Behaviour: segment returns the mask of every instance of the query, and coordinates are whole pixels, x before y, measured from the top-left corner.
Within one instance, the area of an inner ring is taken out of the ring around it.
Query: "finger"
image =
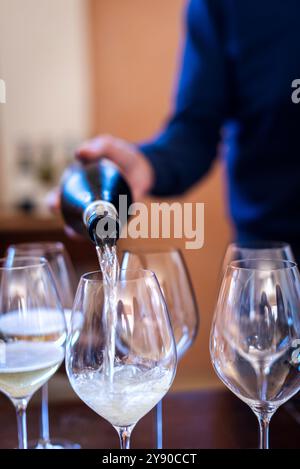
[[[136,150],[128,142],[124,142],[123,140],[109,136],[102,136],[85,143],[78,149],[76,153],[76,157],[83,162],[87,162],[99,159],[103,157],[107,157],[108,158],[120,167],[121,170],[127,171],[131,166],[133,162],[133,158]]]
[[[91,160],[99,158],[110,152],[113,145],[113,138],[109,136],[101,136],[84,143],[77,149],[76,154],[76,158],[83,160]]]

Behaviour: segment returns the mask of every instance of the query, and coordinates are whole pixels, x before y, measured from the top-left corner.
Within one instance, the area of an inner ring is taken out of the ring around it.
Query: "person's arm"
[[[217,147],[220,137],[220,130],[226,114],[227,103],[224,43],[220,29],[221,21],[219,7],[220,3],[213,0],[191,0],[187,10],[187,34],[174,114],[164,131],[153,141],[138,146],[139,150],[147,157],[154,169],[154,183],[151,192],[156,195],[173,195],[181,193],[192,185],[208,171],[217,153]]]
[[[216,155],[220,130],[226,113],[227,101],[224,45],[221,32],[223,22],[220,16],[220,0],[190,0],[187,12],[187,35],[174,114],[166,128],[155,141],[139,146],[109,135],[101,135],[82,144],[77,151],[77,158],[83,161],[92,161],[105,157],[109,158],[117,164],[132,190],[134,200],[138,200],[149,192],[158,195],[175,195],[183,192],[203,176],[208,170]]]

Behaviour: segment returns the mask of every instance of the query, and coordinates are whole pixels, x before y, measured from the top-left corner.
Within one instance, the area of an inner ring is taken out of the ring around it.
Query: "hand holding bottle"
[[[85,162],[89,162],[98,160],[105,156],[113,161],[119,167],[120,171],[124,176],[130,186],[134,201],[139,200],[151,190],[154,182],[154,172],[152,167],[146,158],[134,145],[122,140],[109,135],[102,135],[85,142],[78,148],[75,155],[77,159]],[[60,188],[55,188],[48,194],[47,203],[52,211],[56,212],[60,210]]]
[[[138,200],[150,191],[154,182],[154,172],[152,166],[144,155],[132,144],[121,139],[108,135],[102,135],[86,142],[81,145],[76,152],[76,156],[79,160],[87,162],[98,160],[105,156],[113,161],[118,167],[120,171],[130,186],[134,200]]]

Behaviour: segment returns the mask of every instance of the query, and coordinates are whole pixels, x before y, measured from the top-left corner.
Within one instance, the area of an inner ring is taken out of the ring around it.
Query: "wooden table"
[[[251,410],[237,398],[225,390],[214,390],[183,393],[171,393],[164,399],[164,448],[192,449],[211,448],[256,448],[258,441],[258,427],[256,419]],[[116,432],[110,425],[79,401],[75,401],[56,404],[51,406],[50,411],[52,436],[65,438],[80,443],[83,448],[100,448],[109,449],[118,448],[118,438]],[[271,423],[271,448],[295,448],[299,447],[300,426],[283,406],[275,415]],[[0,448],[11,448],[16,446],[16,424],[13,406],[8,400],[1,396],[0,401]],[[132,448],[154,448],[154,414],[150,413],[140,421],[134,430],[132,440]],[[29,438],[36,438],[38,431],[38,425],[39,407],[29,405],[28,420]]]

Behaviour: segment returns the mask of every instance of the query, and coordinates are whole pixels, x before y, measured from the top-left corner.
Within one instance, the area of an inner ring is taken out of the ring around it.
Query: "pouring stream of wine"
[[[112,384],[114,375],[115,345],[116,337],[117,315],[117,283],[119,276],[119,269],[120,271],[117,255],[117,250],[116,245],[111,245],[106,243],[102,244],[98,243],[96,247],[100,268],[103,276],[104,298],[104,313],[103,318],[106,331],[106,341],[104,353],[103,368],[103,374]]]

